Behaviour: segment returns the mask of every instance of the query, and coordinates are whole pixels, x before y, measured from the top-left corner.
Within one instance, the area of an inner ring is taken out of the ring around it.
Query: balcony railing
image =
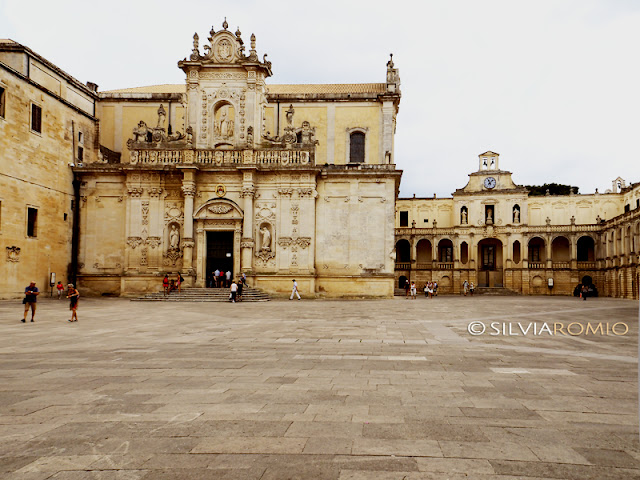
[[[218,150],[181,148],[168,149],[154,148],[132,148],[130,152],[130,163],[146,165],[172,165],[184,163],[191,163],[203,165],[224,166],[253,165],[266,166],[303,166],[314,165],[314,150],[297,148],[291,149],[270,149]]]
[[[452,270],[454,266],[454,263],[452,262],[437,262],[436,264],[436,268],[442,270]]]
[[[528,268],[531,269],[545,269],[546,267],[546,263],[544,262],[529,262],[528,264]]]
[[[423,262],[419,263],[416,263],[416,270],[429,270],[433,269],[433,262]]]
[[[582,261],[578,261],[577,264],[578,269],[595,269],[596,267],[596,262]]]
[[[570,263],[568,262],[553,262],[552,264],[552,268],[557,269],[569,269],[570,267]]]

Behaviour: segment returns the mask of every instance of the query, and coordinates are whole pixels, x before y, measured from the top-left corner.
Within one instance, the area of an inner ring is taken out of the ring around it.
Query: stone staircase
[[[474,295],[482,295],[505,296],[513,296],[520,295],[519,293],[503,287],[476,287],[474,291]],[[405,289],[394,288],[394,296],[405,296]],[[424,293],[420,287],[417,292],[417,296],[424,296]],[[439,289],[439,294],[446,294]],[[459,294],[462,295],[462,292]]]
[[[183,288],[180,294],[176,290],[166,296],[161,292],[151,293],[141,297],[132,298],[132,301],[154,301],[177,302],[229,302],[229,288]],[[242,293],[242,302],[262,302],[270,300],[269,296],[265,293],[258,289],[245,287]]]
[[[481,295],[504,296],[516,296],[520,295],[519,293],[509,289],[502,287],[476,287],[474,291],[474,295]]]

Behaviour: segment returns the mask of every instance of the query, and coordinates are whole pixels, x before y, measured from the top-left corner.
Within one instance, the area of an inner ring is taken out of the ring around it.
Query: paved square
[[[638,303],[626,300],[523,297],[440,297],[435,299],[362,301],[278,301],[240,304],[131,302],[125,299],[80,299],[79,323],[68,323],[67,302],[42,299],[34,323],[21,324],[21,302],[0,302],[0,478],[6,480],[165,479],[359,479],[368,480],[556,478],[612,480],[640,478],[637,382]],[[629,332],[619,323],[614,334],[550,335],[540,331],[545,321],[553,330],[556,321],[578,333],[601,322],[626,322]],[[483,335],[470,335],[467,324],[482,321],[486,329]],[[508,333],[510,323],[514,335],[493,335],[496,331]]]

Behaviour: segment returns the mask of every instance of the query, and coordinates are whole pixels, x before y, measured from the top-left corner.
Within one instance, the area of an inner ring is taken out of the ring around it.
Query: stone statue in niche
[[[488,208],[487,210],[486,217],[486,223],[489,224],[493,223],[493,210],[492,208]]]
[[[263,251],[267,252],[271,251],[271,237],[272,239],[271,233],[266,225],[265,225],[260,228],[261,237],[261,251]]]
[[[169,235],[170,243],[170,249],[174,250],[178,250],[179,248],[180,234],[176,225],[174,224],[173,224]]]
[[[467,224],[468,222],[468,216],[467,211],[466,209],[462,209],[461,214],[461,224]]]
[[[516,223],[520,223],[520,211],[518,208],[514,208],[513,213],[513,222]]]
[[[252,143],[253,145],[253,127],[251,126],[249,126],[247,130],[247,144],[251,145]]]
[[[214,127],[215,135],[219,137],[225,138],[229,138],[234,136],[234,130],[233,109],[226,105],[219,109],[217,113],[217,118]]]

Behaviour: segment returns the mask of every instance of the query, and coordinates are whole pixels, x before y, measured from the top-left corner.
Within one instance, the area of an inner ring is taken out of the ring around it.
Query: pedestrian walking
[[[232,279],[231,280],[232,274],[230,270],[228,272],[227,270],[225,277],[226,275],[226,285],[231,285]],[[235,280],[234,281],[235,283]]]
[[[218,280],[219,284],[219,288],[224,288],[228,285],[225,284],[225,276],[224,271],[219,271]]]
[[[583,285],[581,291],[581,295],[583,300],[586,301],[588,294],[589,290],[587,285]]]
[[[298,285],[295,279],[291,280],[293,281],[292,294],[291,292],[290,300],[293,300],[295,294],[296,295],[297,295],[298,300],[301,300],[301,298],[298,291]]]
[[[237,284],[237,301],[242,301],[243,285],[243,284],[242,280],[239,280]]]
[[[433,285],[433,292],[434,296],[437,296],[438,294],[438,284],[436,280]]]
[[[23,318],[21,321],[22,323],[26,323],[26,319],[29,309],[31,309],[31,322],[34,322],[34,319],[36,310],[37,296],[39,295],[39,291],[37,287],[35,282],[30,282],[29,286],[25,287],[25,298],[23,299],[23,303],[25,307]]]
[[[464,296],[467,296],[469,288],[469,284],[467,280],[465,279],[463,283],[463,288]]]
[[[57,292],[57,296],[58,300],[60,300],[64,291],[64,287],[61,281],[58,281],[58,282],[56,286]]]
[[[405,299],[408,299],[410,294],[410,282],[407,278],[405,281],[404,289],[405,287]]]
[[[246,279],[246,274],[244,273],[242,273],[242,277],[241,282],[244,286],[247,286]]]
[[[470,282],[469,290],[470,292],[470,296],[473,296],[474,294],[475,286],[473,282]]]
[[[181,285],[183,280],[184,280],[180,273],[179,274],[178,272],[177,277],[175,282],[178,293],[181,293]]]
[[[411,291],[411,297],[414,301],[416,298],[416,285],[412,280],[410,289]]]
[[[68,292],[67,296],[70,300],[71,319],[67,320],[70,322],[78,321],[77,315],[78,301],[80,296],[78,291],[73,284],[68,284]]]
[[[220,282],[219,275],[220,277],[220,272],[217,268],[213,274],[213,287],[218,288],[220,287],[219,282]]]
[[[232,303],[236,303],[237,291],[238,286],[237,285],[234,280],[233,282],[232,280],[230,287],[230,299]]]
[[[165,274],[164,278],[163,279],[163,284],[162,282],[163,288],[164,296],[167,296],[169,292],[169,279],[168,274]]]

